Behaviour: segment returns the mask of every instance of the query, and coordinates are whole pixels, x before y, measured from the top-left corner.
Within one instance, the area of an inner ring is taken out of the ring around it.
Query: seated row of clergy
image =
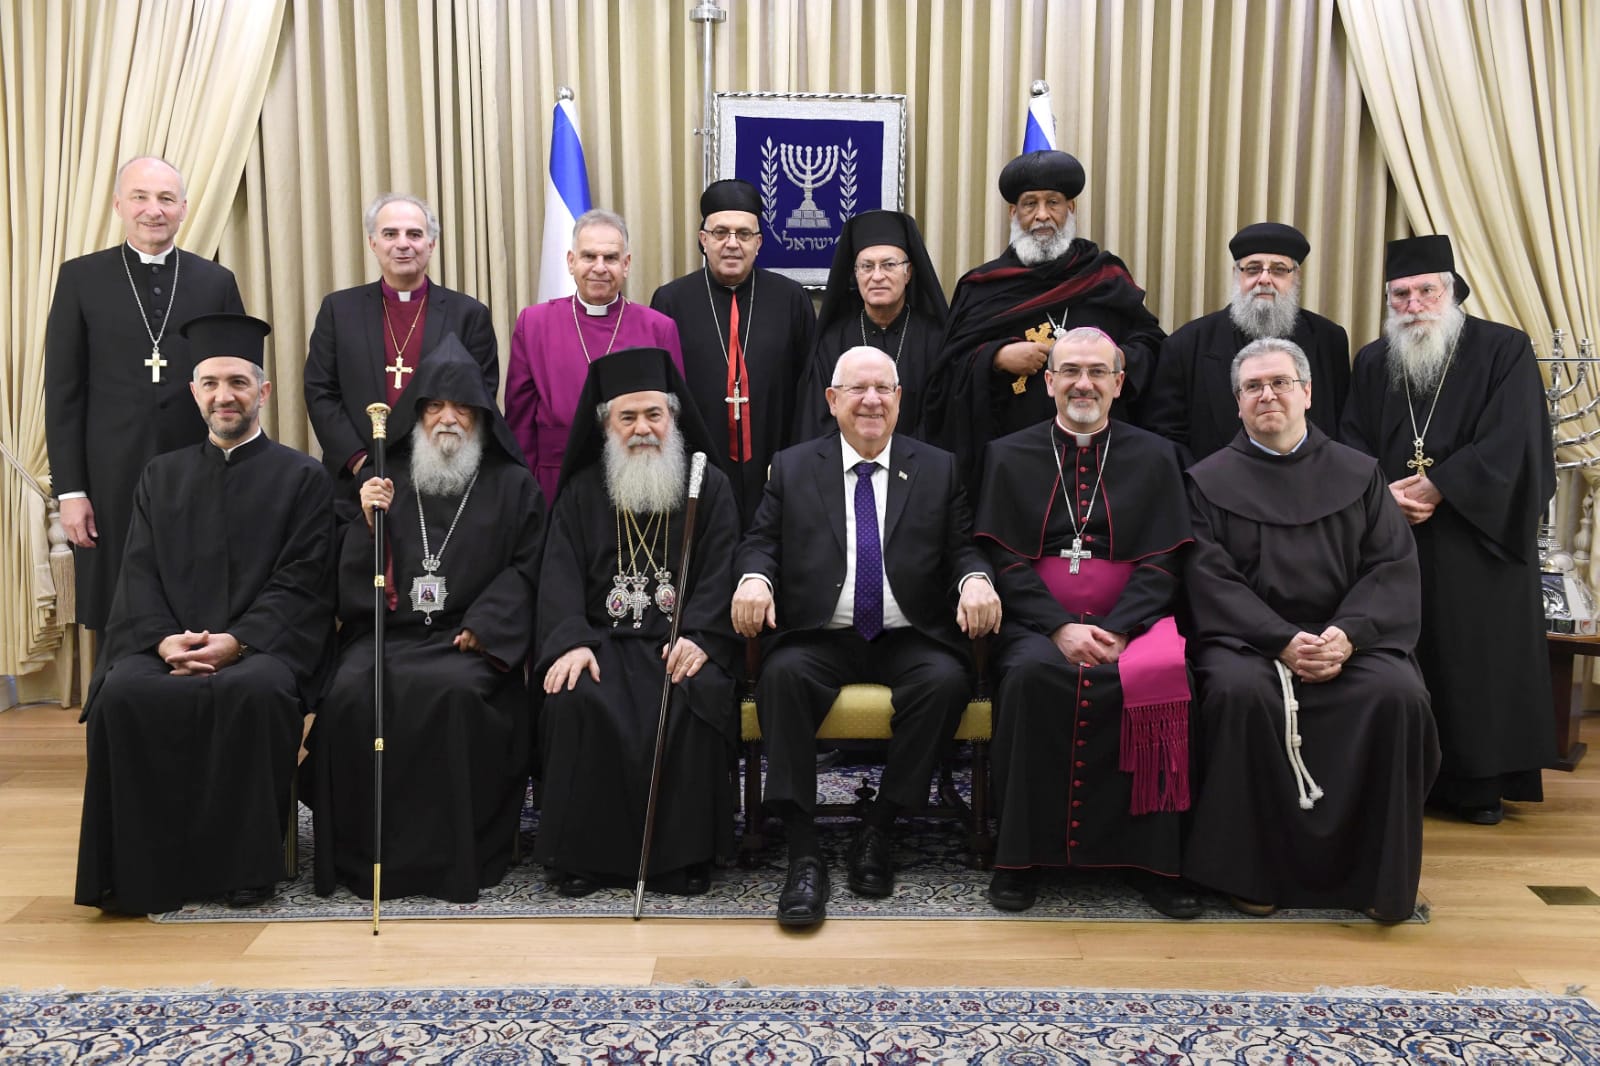
[[[1311,388],[1302,352],[1279,340],[1245,349],[1234,366],[1244,431],[1230,449],[1192,470],[1186,506],[1177,450],[1166,440],[1107,418],[1121,381],[1120,352],[1098,329],[1076,329],[1057,342],[1047,374],[1058,417],[994,443],[974,531],[952,455],[894,432],[899,394],[892,357],[874,348],[845,353],[827,397],[841,432],[782,451],[742,544],[726,476],[708,466],[698,501],[690,580],[674,583],[684,532],[686,459],[707,437],[664,350],[626,350],[592,364],[580,402],[597,417],[574,427],[547,531],[541,495],[473,362],[452,339],[417,372],[412,405],[394,412],[395,468],[362,484],[362,516],[333,530],[328,476],[310,459],[261,436],[263,322],[214,314],[184,327],[201,352],[192,389],[212,439],[153,461],[141,481],[111,628],[89,699],[89,756],[76,900],[116,911],[156,912],[214,894],[250,906],[274,891],[303,705],[320,690],[303,778],[316,821],[318,890],[372,893],[374,511],[388,514],[383,895],[472,900],[510,863],[533,725],[520,667],[537,637],[543,799],[535,854],[561,893],[578,896],[637,874],[662,672],[671,676],[660,801],[649,864],[659,890],[700,893],[732,845],[735,640],[771,630],[758,696],[768,759],[767,799],[786,824],[789,862],[778,921],[800,927],[824,918],[831,884],[816,842],[814,730],[845,681],[874,680],[891,686],[896,712],[880,798],[869,807],[847,857],[850,890],[873,897],[893,893],[893,822],[926,802],[928,779],[971,691],[970,637],[993,635],[999,681],[994,751],[1001,826],[990,899],[1006,910],[1030,907],[1045,867],[1125,868],[1157,911],[1190,918],[1199,907],[1181,872],[1256,911],[1296,904],[1357,907],[1384,921],[1410,915],[1420,866],[1421,804],[1438,759],[1427,697],[1414,663],[1416,551],[1375,463],[1305,427]],[[1189,746],[1190,688],[1174,607],[1183,573],[1189,576],[1200,744]],[[326,680],[317,674],[337,588],[340,651]],[[677,644],[665,646],[673,613],[682,613]],[[1187,846],[1179,817],[1195,798]]]

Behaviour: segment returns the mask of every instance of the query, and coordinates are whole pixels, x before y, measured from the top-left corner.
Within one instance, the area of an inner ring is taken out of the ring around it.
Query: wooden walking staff
[[[387,603],[385,548],[385,508],[374,507],[372,512],[374,540],[374,657],[373,680],[374,734],[373,870],[372,879],[372,934],[379,935],[380,910],[383,790],[382,782],[384,679],[384,637]],[[382,480],[386,475],[386,424],[390,407],[378,401],[366,407],[372,426],[374,476]]]
[[[640,920],[659,791],[672,682],[670,669],[664,674],[643,834],[643,839],[633,907],[633,920]],[[687,501],[685,511],[685,526],[678,568],[679,597],[671,619],[666,647],[670,651],[678,641],[688,590],[688,578],[698,499],[701,491],[706,461],[706,453],[696,451],[691,460]]]

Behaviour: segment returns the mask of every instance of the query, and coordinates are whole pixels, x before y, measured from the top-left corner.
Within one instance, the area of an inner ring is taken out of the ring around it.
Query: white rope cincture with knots
[[[1306,766],[1301,752],[1302,738],[1299,732],[1298,703],[1293,687],[1294,675],[1281,661],[1274,660],[1275,665],[1280,679],[1285,717],[1285,744],[1288,760],[1295,777],[1299,795],[1298,803],[1301,810],[1310,810],[1318,799],[1322,798],[1324,793],[1311,776]]]

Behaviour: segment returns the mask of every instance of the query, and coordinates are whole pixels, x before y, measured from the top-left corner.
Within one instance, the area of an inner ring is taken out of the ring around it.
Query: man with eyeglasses
[[[1120,259],[1077,234],[1077,198],[1086,183],[1085,169],[1072,155],[1054,150],[1025,153],[1008,163],[999,176],[999,190],[1009,205],[1011,241],[1003,255],[968,272],[956,285],[940,360],[931,373],[926,417],[930,439],[956,453],[970,487],[975,489],[985,443],[1049,419],[1055,412],[1042,372],[1053,343],[1073,327],[1092,326],[1103,330],[1125,353],[1124,385],[1111,413],[1122,420],[1146,393],[1164,334],[1155,316],[1144,306],[1144,293]]]
[[[1001,910],[1024,911],[1035,904],[1045,870],[1123,868],[1125,879],[1160,913],[1183,920],[1199,916],[1201,905],[1180,874],[1180,813],[1189,807],[1188,713],[1191,695],[1181,638],[1172,617],[1190,531],[1178,448],[1166,439],[1109,417],[1124,384],[1124,354],[1102,330],[1078,326],[1056,341],[1044,377],[1056,416],[990,444],[974,528],[996,576],[1007,619],[990,657],[998,677],[993,755],[999,829],[989,900]]]
[[[1198,786],[1183,858],[1186,877],[1226,893],[1238,910],[1261,917],[1280,907],[1351,908],[1380,921],[1404,921],[1414,910],[1421,863],[1423,802],[1438,767],[1439,748],[1426,688],[1413,654],[1421,621],[1417,549],[1375,459],[1334,441],[1307,416],[1314,402],[1313,371],[1307,354],[1291,340],[1264,338],[1244,346],[1229,366],[1241,429],[1227,446],[1188,469],[1195,546],[1185,565],[1185,630],[1197,682]]]
[[[1527,334],[1465,314],[1460,307],[1471,291],[1455,268],[1450,238],[1432,234],[1389,242],[1385,266],[1387,309],[1383,338],[1363,347],[1354,363],[1351,392],[1341,423],[1341,440],[1377,458],[1417,543],[1422,575],[1422,629],[1416,653],[1432,697],[1444,760],[1429,801],[1473,824],[1495,825],[1504,817],[1503,800],[1541,801],[1541,768],[1555,758],[1554,722],[1548,710],[1550,682],[1536,539],[1538,526],[1555,488],[1553,449],[1542,382]]]
[[[713,458],[732,482],[742,528],[748,524],[760,500],[771,456],[791,441],[798,382],[811,349],[816,317],[810,297],[800,285],[781,275],[755,266],[761,244],[762,199],[754,186],[740,179],[714,181],[701,195],[699,243],[704,259],[702,267],[659,287],[650,306],[675,321],[682,343],[685,377],[698,410],[713,438]]]
[[[747,639],[775,629],[765,642],[757,699],[767,761],[765,800],[785,821],[789,867],[777,906],[780,925],[812,926],[825,917],[830,884],[814,826],[816,791],[815,733],[845,683],[874,682],[890,686],[895,712],[879,796],[866,810],[848,855],[848,887],[858,895],[883,898],[894,891],[890,833],[896,817],[926,805],[933,768],[952,737],[973,689],[970,640],[998,630],[1002,612],[988,565],[972,541],[970,510],[951,454],[896,433],[900,393],[891,356],[878,349],[857,346],[841,355],[826,395],[840,431],[778,452],[756,518],[739,549],[734,572],[742,575],[732,601],[733,629]]]
[[[1235,286],[1228,306],[1182,325],[1164,341],[1144,415],[1144,426],[1186,447],[1197,461],[1225,447],[1238,431],[1238,415],[1228,377],[1235,353],[1251,342],[1266,337],[1291,339],[1305,353],[1318,385],[1308,418],[1327,434],[1336,436],[1350,377],[1349,343],[1345,328],[1300,306],[1304,262],[1310,247],[1304,235],[1294,227],[1274,222],[1260,222],[1242,227],[1229,243]]]
[[[920,437],[928,366],[937,358],[947,312],[946,300],[914,218],[901,212],[882,210],[861,213],[850,218],[841,229],[819,314],[817,337],[800,393],[796,426],[797,440],[824,434],[833,428],[834,421],[826,406],[824,390],[841,352],[864,345],[883,349],[894,358],[902,391],[897,433]]]

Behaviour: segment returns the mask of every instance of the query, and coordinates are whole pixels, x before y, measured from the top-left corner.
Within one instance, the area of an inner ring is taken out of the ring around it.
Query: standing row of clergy
[[[1530,609],[1532,526],[1550,491],[1549,448],[1526,336],[1460,314],[1466,292],[1443,237],[1396,243],[1387,265],[1388,335],[1358,356],[1351,399],[1339,412],[1342,369],[1337,336],[1296,304],[1305,239],[1285,226],[1246,227],[1233,241],[1238,295],[1227,310],[1231,338],[1216,313],[1166,339],[1122,262],[1075,233],[1076,198],[1084,186],[1083,167],[1063,152],[1026,154],[1005,167],[999,184],[1012,216],[1012,243],[1002,256],[962,277],[936,355],[927,357],[943,300],[910,218],[880,211],[851,220],[829,286],[861,301],[855,316],[823,306],[826,335],[879,341],[908,385],[922,372],[926,403],[913,418],[921,435],[951,449],[970,489],[981,485],[986,442],[1046,418],[1052,405],[1042,372],[1054,343],[1072,328],[1093,324],[1120,346],[1126,375],[1113,405],[1199,448],[1207,432],[1217,441],[1218,366],[1249,337],[1308,329],[1317,380],[1332,384],[1311,414],[1383,460],[1390,490],[1423,550],[1426,612],[1421,657],[1445,737],[1446,769],[1437,798],[1477,822],[1499,821],[1501,798],[1536,799],[1547,734],[1513,679],[1541,675],[1538,612]],[[719,181],[702,200],[704,268],[662,288],[653,302],[675,314],[670,322],[621,295],[628,267],[626,223],[606,213],[580,220],[570,264],[582,295],[525,310],[507,377],[507,411],[520,449],[552,488],[560,465],[534,456],[563,438],[554,398],[573,394],[575,376],[638,327],[669,352],[698,317],[708,342],[697,359],[677,348],[697,413],[713,429],[708,450],[730,476],[742,527],[752,523],[770,458],[781,444],[827,424],[816,401],[833,359],[796,337],[810,337],[809,302],[780,277],[755,269],[760,201],[748,184]],[[231,274],[175,250],[171,238],[185,212],[181,176],[160,160],[138,159],[119,171],[116,205],[128,243],[65,265],[52,309],[47,374],[51,454],[68,529],[84,574],[120,551],[137,464],[186,434],[161,432],[162,417],[177,425],[182,376],[194,363],[167,332],[177,306],[237,305]],[[439,226],[426,205],[410,196],[384,196],[364,218],[382,280],[327,297],[316,321],[306,368],[306,403],[346,513],[352,513],[369,455],[364,405],[375,398],[396,402],[425,358],[453,333],[477,365],[487,396],[498,387],[498,358],[486,308],[426,277]],[[1465,638],[1510,648],[1526,672],[1502,672],[1500,688],[1483,684],[1446,655]],[[1456,598],[1475,585],[1493,593],[1494,630],[1465,635]],[[95,295],[118,265],[133,295],[137,331]],[[88,580],[86,621],[105,610],[106,572]],[[149,360],[128,359],[127,340],[142,334],[153,345]],[[779,351],[785,368],[769,383],[753,368]],[[761,343],[761,331],[772,321],[790,324],[773,343]],[[102,428],[125,423],[124,441]]]

